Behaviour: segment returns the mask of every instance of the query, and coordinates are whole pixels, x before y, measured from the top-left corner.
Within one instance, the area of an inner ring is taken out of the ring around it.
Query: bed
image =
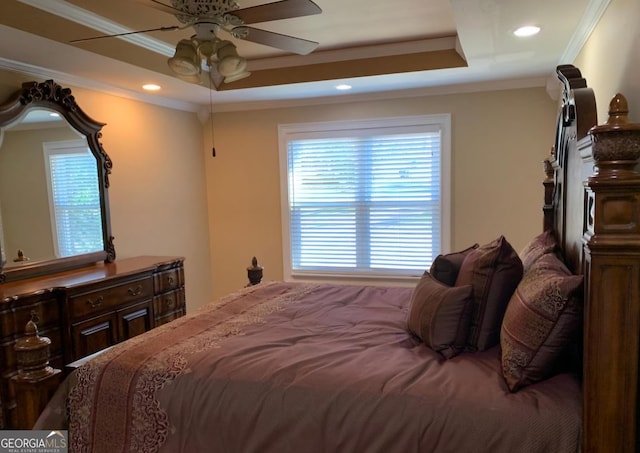
[[[478,244],[438,258],[414,288],[273,282],[251,285],[182,318],[117,345],[76,369],[62,384],[36,423],[38,429],[69,429],[70,451],[206,452],[627,452],[636,451],[640,280],[640,174],[635,170],[640,151],[640,126],[628,123],[624,96],[614,97],[608,123],[596,127],[595,97],[576,67],[559,65],[557,73],[565,89],[551,156],[545,163],[543,219],[540,232],[525,249],[515,252],[503,235],[488,244]],[[477,270],[489,268],[490,278]]]

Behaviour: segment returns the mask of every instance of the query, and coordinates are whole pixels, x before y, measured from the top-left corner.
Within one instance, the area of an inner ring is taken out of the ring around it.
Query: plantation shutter
[[[435,126],[416,128],[366,129],[312,134],[312,138],[295,138],[288,141],[287,154],[291,270],[293,274],[301,272],[388,275],[420,275],[440,252],[441,236],[441,129]]]
[[[57,241],[57,252],[60,257],[72,256],[104,249],[103,243],[99,188],[97,184],[98,178],[96,160],[85,146],[79,149],[64,149],[47,152],[50,177],[50,194],[52,201],[53,219]]]

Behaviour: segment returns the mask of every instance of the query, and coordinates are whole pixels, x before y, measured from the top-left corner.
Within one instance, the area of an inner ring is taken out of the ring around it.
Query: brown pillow
[[[458,274],[465,257],[473,250],[479,247],[477,243],[461,251],[447,254],[441,254],[437,256],[430,267],[429,272],[435,279],[449,286],[454,286]]]
[[[582,319],[582,300],[583,276],[572,275],[558,257],[553,254],[545,254],[538,259],[524,276],[508,305],[501,330],[502,364],[503,374],[509,389],[513,392],[525,386],[545,379],[553,374],[556,362],[566,348],[575,341],[576,334]]]
[[[532,239],[520,252],[519,256],[523,264],[523,272],[526,273],[534,262],[543,255],[549,253],[553,253],[557,251],[559,247],[552,230],[547,230]]]
[[[464,349],[468,331],[472,294],[472,286],[450,287],[438,281],[427,272],[425,272],[413,291],[410,302],[407,324],[409,331],[418,336],[426,345],[446,358],[452,358]]]
[[[522,263],[517,253],[502,235],[495,240],[472,251],[465,257],[454,286],[473,285],[473,305],[467,347],[467,351],[482,351],[498,344],[500,339],[500,329],[503,317],[508,303],[523,274]]]

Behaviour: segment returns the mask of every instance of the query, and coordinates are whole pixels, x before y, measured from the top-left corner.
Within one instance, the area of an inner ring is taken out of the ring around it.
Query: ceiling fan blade
[[[250,24],[298,17],[319,14],[322,12],[320,7],[310,0],[283,0],[275,2],[231,11],[226,13],[240,18],[246,24]]]
[[[232,29],[233,35],[241,39],[268,46],[284,50],[301,55],[305,55],[315,50],[319,43],[312,41],[251,27],[240,26]]]
[[[151,32],[156,31],[170,31],[177,30],[183,27],[177,26],[165,26],[167,27],[162,27],[151,29],[135,31],[115,34],[105,35],[96,36],[92,37],[77,39],[69,41],[69,43],[74,43],[92,40],[99,39],[115,37],[130,35],[135,34]]]
[[[178,14],[183,15],[190,15],[170,5],[160,1],[156,0],[136,0],[137,2],[161,11],[174,15]]]

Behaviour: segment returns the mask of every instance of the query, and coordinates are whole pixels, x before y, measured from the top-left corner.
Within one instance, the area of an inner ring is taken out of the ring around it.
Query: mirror
[[[28,82],[0,107],[0,283],[70,269],[103,260],[109,262],[116,258],[110,227],[108,199],[109,176],[112,164],[99,141],[103,124],[90,119],[76,103],[70,89],[59,86],[52,79],[42,83]]]

